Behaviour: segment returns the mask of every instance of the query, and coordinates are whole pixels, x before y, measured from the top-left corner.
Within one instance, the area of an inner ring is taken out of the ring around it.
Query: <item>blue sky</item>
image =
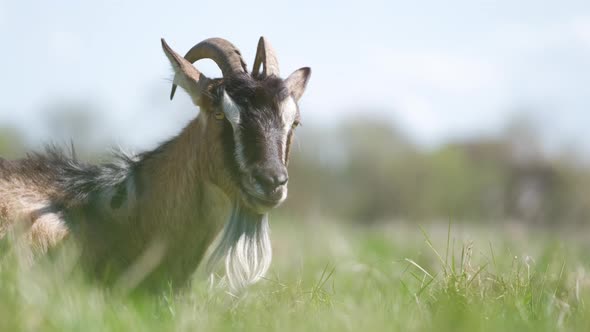
[[[590,118],[590,1],[580,1],[365,1],[348,4],[342,1],[220,1],[205,3],[201,1],[97,1],[90,3],[79,1],[0,1],[0,39],[3,44],[0,59],[0,127],[13,125],[33,133],[46,105],[70,101],[86,101],[97,104],[105,132],[118,144],[141,148],[150,146],[179,130],[196,112],[185,95],[168,102],[170,67],[160,48],[159,38],[164,36],[172,47],[183,53],[200,40],[214,36],[225,37],[238,46],[251,66],[258,37],[263,34],[274,44],[284,76],[302,66],[312,66],[313,74],[302,104],[304,124],[327,125],[350,116],[381,116],[391,121],[423,143],[435,144],[454,137],[495,132],[519,110],[527,110],[551,140],[558,143],[584,145],[590,152],[590,144],[585,137]],[[214,76],[219,72],[211,62],[205,60],[196,63],[207,75]],[[32,135],[33,140],[46,138]]]

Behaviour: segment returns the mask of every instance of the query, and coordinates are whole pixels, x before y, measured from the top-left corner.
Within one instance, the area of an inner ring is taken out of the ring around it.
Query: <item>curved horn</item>
[[[260,67],[262,63],[263,65],[262,77],[266,77],[272,75],[279,77],[280,75],[279,65],[274,50],[268,41],[262,35],[259,40],[255,61],[253,67],[252,76],[256,77],[260,76]]]
[[[243,73],[247,72],[247,67],[242,58],[240,51],[235,46],[225,39],[219,38],[210,38],[199,43],[189,50],[184,58],[193,63],[201,59],[208,58],[213,60],[218,65],[222,72],[224,77],[229,77],[237,73]]]
[[[239,73],[247,73],[247,66],[243,59],[239,50],[227,40],[220,38],[209,38],[197,44],[188,51],[184,57],[188,62],[193,63],[201,59],[207,58],[213,60],[218,66],[221,69],[223,77],[227,78]],[[173,84],[171,96],[172,97],[176,88],[176,84]]]

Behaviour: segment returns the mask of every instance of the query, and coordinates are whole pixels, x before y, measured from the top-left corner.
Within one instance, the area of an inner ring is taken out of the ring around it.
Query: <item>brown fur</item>
[[[100,276],[113,270],[121,272],[127,268],[152,246],[157,245],[165,249],[159,260],[156,271],[143,271],[146,275],[151,272],[156,277],[166,276],[166,280],[182,284],[195,269],[209,246],[228,218],[231,210],[231,200],[237,195],[227,170],[224,166],[224,156],[220,140],[223,123],[205,111],[189,124],[178,137],[166,144],[165,148],[152,154],[147,154],[134,175],[142,188],[119,209],[109,210],[93,215],[88,213],[91,204],[98,204],[94,201],[74,203],[63,202],[66,196],[56,184],[55,174],[37,174],[32,178],[23,173],[22,161],[1,161],[0,166],[0,236],[4,236],[8,231],[18,230],[19,238],[27,243],[34,252],[43,253],[59,243],[71,233],[82,248],[84,263]]]
[[[218,258],[227,252],[230,265],[226,264],[226,271],[231,283],[243,285],[259,280],[269,267],[271,256],[267,212],[285,200],[288,177],[285,166],[289,147],[277,147],[284,139],[289,144],[298,111],[285,125],[280,102],[292,97],[295,103],[301,96],[310,74],[309,68],[299,69],[285,80],[275,76],[252,78],[247,72],[238,50],[226,40],[212,38],[197,44],[194,56],[207,55],[217,62],[226,77],[222,79],[209,79],[196,70],[189,61],[176,53],[162,39],[162,46],[175,72],[174,83],[182,87],[202,111],[178,136],[154,150],[134,157],[120,155],[116,162],[99,166],[84,164],[54,149],[48,149],[45,154],[33,154],[20,161],[0,160],[0,237],[13,232],[19,243],[37,253],[44,253],[67,238],[72,238],[81,250],[81,262],[93,275],[124,287],[135,287],[139,282],[178,285],[185,283],[201,261],[207,249],[226,223],[225,234],[213,255]],[[240,123],[212,115],[238,110],[232,103],[224,110],[226,99],[231,97],[239,105]]]

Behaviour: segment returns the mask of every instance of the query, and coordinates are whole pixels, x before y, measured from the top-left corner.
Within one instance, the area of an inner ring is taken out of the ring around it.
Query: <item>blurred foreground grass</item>
[[[326,331],[520,331],[588,330],[590,326],[590,277],[585,271],[590,262],[590,245],[584,232],[530,230],[507,226],[499,229],[452,226],[427,227],[396,225],[365,227],[339,225],[322,222],[303,224],[282,220],[273,224],[274,261],[267,279],[251,288],[241,298],[234,298],[221,289],[210,289],[205,278],[197,274],[190,288],[178,293],[168,292],[156,295],[122,296],[85,281],[76,271],[72,252],[64,250],[29,269],[20,268],[12,256],[4,254],[0,266],[0,331],[106,331],[233,331],[237,330]],[[9,248],[1,247],[3,253],[9,252]]]

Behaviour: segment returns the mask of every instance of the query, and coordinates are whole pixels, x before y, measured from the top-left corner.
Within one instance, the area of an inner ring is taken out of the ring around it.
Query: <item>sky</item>
[[[271,41],[278,55],[282,73],[285,77],[297,68],[308,66],[312,68],[312,77],[301,103],[303,123],[315,126],[331,126],[344,119],[368,117],[390,121],[420,143],[431,145],[459,137],[495,133],[512,118],[526,112],[554,144],[580,145],[590,152],[590,140],[585,138],[590,116],[590,1],[500,1],[389,1],[369,0],[347,3],[343,1],[184,1],[14,1],[0,0],[0,128],[14,126],[23,129],[35,142],[47,139],[39,129],[49,107],[70,103],[87,104],[99,112],[95,123],[119,145],[146,149],[176,132],[198,112],[183,93],[169,102],[171,69],[161,49],[160,38],[164,37],[173,48],[182,54],[199,41],[214,36],[226,38],[239,47],[251,67],[259,35],[264,35]],[[207,76],[217,76],[220,72],[209,59],[196,64]]]

